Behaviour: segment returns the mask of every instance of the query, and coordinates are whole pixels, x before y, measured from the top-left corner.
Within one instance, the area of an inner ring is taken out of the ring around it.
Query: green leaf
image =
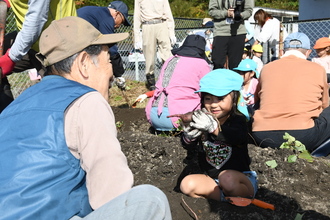
[[[290,146],[287,142],[283,142],[280,147],[282,149],[289,149],[290,147]]]
[[[267,161],[265,162],[267,166],[271,167],[272,168],[278,167],[276,166],[278,165],[277,162],[274,160],[269,160],[271,161]]]
[[[299,141],[295,141],[295,149],[299,151],[300,152],[306,151],[306,148],[304,144],[303,144]]]
[[[288,162],[291,163],[296,162],[297,158],[297,156],[295,155],[292,155],[288,156]]]
[[[296,140],[293,136],[289,135],[286,131],[284,135],[283,134],[283,139],[287,140],[288,143],[291,143],[295,141]]]
[[[298,212],[294,220],[302,220],[302,218],[304,214],[300,214]]]
[[[309,162],[313,162],[314,160],[310,153],[306,150],[302,152],[298,155],[299,158],[307,160]]]

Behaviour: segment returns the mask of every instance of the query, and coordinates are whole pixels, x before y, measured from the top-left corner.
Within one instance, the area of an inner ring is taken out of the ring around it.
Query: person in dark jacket
[[[128,19],[128,7],[124,2],[120,1],[113,1],[107,7],[91,6],[86,6],[78,9],[77,12],[78,16],[86,20],[90,23],[103,34],[110,34],[115,33],[117,28],[118,28],[123,24],[126,26],[132,26]],[[117,45],[113,45],[115,46],[110,47],[109,51],[111,56],[110,56],[112,64],[113,72],[115,77],[115,82],[119,88],[124,89],[126,88],[125,82],[125,78],[122,77],[125,71],[123,65],[122,59],[119,53],[118,54],[118,49]]]

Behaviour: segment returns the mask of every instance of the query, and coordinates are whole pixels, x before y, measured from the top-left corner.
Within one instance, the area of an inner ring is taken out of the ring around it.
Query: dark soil
[[[135,175],[135,185],[150,184],[157,186],[167,195],[171,208],[173,220],[188,220],[193,219],[208,220],[219,219],[234,220],[238,219],[251,220],[265,219],[284,220],[304,219],[317,220],[330,220],[330,202],[329,198],[330,188],[329,178],[330,160],[326,158],[318,158],[312,163],[299,158],[295,163],[289,163],[285,160],[293,151],[281,149],[261,148],[251,144],[249,146],[250,155],[252,159],[251,169],[258,173],[259,189],[256,198],[275,205],[275,210],[263,209],[252,204],[245,207],[238,207],[225,202],[219,202],[211,200],[191,198],[180,193],[177,186],[183,176],[196,170],[196,165],[183,163],[187,153],[181,146],[179,137],[171,135],[156,135],[149,132],[150,126],[146,119],[144,109],[140,108],[131,109],[114,107],[113,110],[117,121],[123,122],[122,126],[118,126],[118,135],[123,151],[127,156],[129,165]],[[275,159],[279,165],[272,169],[267,166],[264,162]]]

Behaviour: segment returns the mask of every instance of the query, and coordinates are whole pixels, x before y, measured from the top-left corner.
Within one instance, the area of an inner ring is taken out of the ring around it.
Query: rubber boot
[[[156,86],[155,88],[155,75],[153,74],[148,74],[146,75],[147,83],[147,87],[150,91],[155,90]]]

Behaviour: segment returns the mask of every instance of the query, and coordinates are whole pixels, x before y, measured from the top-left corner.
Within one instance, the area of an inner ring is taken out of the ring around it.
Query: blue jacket
[[[76,99],[89,92],[95,90],[59,76],[46,76],[41,82],[27,89],[2,112],[0,116],[0,193],[0,207],[1,219],[68,219],[75,215],[83,217],[92,211],[89,203],[85,180],[85,173],[80,166],[80,161],[71,154],[66,143],[64,129],[64,113],[67,107]]]

